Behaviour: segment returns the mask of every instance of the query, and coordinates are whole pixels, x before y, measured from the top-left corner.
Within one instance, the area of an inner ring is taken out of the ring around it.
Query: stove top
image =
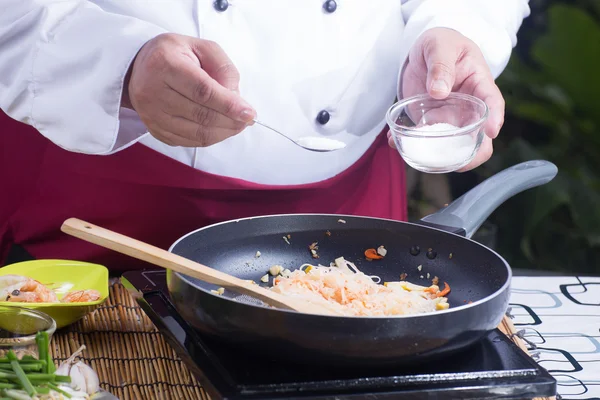
[[[355,369],[334,369],[316,366],[310,367],[281,362],[246,354],[241,350],[201,334],[186,323],[180,316],[170,300],[166,286],[166,275],[164,270],[148,270],[124,273],[122,282],[130,288],[138,291],[137,301],[213,399],[233,400],[252,399],[394,399],[401,396],[405,399],[531,399],[535,397],[550,397],[556,395],[556,380],[498,330],[493,331],[478,343],[461,353],[444,360],[413,367],[359,370]]]

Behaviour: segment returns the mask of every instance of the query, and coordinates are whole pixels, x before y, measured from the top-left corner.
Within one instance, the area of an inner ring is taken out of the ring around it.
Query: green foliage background
[[[497,82],[505,97],[507,105],[506,121],[500,137],[495,142],[495,154],[489,162],[476,170],[478,180],[524,160],[545,159],[554,162],[559,167],[559,176],[549,184],[523,193],[510,200],[498,209],[489,220],[498,227],[497,249],[514,267],[596,274],[600,274],[600,0],[565,1],[531,1],[532,16],[519,35],[519,43],[506,69]]]

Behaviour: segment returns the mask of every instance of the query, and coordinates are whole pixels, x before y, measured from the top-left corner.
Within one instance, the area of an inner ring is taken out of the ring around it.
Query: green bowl
[[[51,288],[55,291],[59,300],[68,292],[80,290],[95,289],[100,293],[101,298],[95,302],[69,303],[42,303],[0,302],[0,307],[20,307],[41,311],[55,320],[57,328],[62,328],[75,322],[94,310],[108,298],[109,292],[109,272],[103,265],[67,260],[35,260],[8,265],[0,269],[0,276],[12,274],[25,276],[34,279]]]

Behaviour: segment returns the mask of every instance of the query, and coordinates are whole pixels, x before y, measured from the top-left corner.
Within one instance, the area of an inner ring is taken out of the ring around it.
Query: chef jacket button
[[[320,111],[316,118],[318,123],[322,125],[325,125],[330,119],[330,115],[328,111],[324,110]]]
[[[223,12],[227,10],[229,6],[229,4],[228,0],[215,0],[213,4],[214,8],[218,11]]]
[[[337,8],[337,4],[335,0],[328,0],[323,4],[323,8],[329,13],[332,13],[336,11]]]

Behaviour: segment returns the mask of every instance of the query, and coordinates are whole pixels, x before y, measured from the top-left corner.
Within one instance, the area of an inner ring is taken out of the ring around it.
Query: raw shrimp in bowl
[[[24,276],[16,275],[5,275],[0,277],[0,301],[34,303],[69,303],[92,302],[100,299],[101,295],[97,290],[79,290],[67,293],[63,297],[60,301],[54,291],[45,285],[36,280]]]
[[[44,303],[55,303],[59,302],[55,292],[39,282],[33,279],[27,277],[16,275],[7,275],[3,276],[0,276],[0,299],[11,302]]]

